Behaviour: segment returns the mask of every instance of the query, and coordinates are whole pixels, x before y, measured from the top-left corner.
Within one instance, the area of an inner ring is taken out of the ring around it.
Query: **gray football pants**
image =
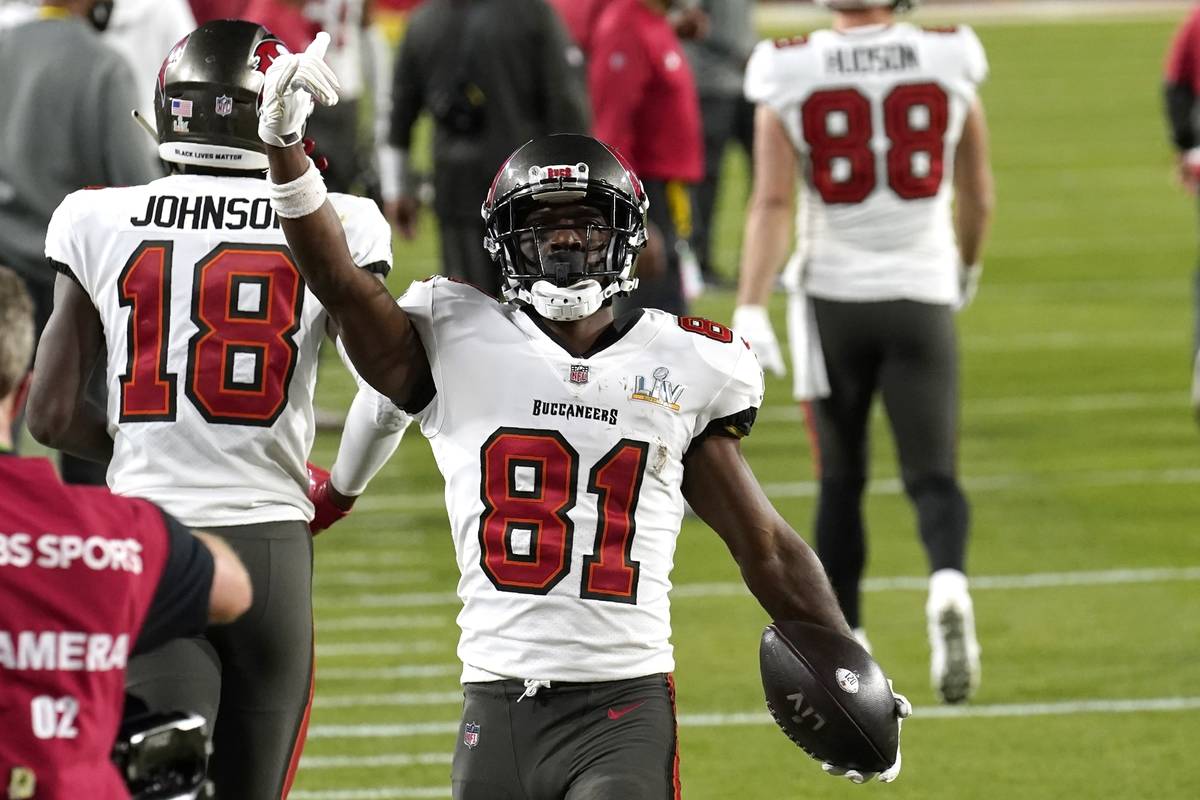
[[[313,624],[311,595],[312,543],[307,523],[292,521],[207,529],[224,538],[242,559],[250,575],[254,596],[250,610],[233,624],[211,627],[203,638],[176,639],[151,652],[131,659],[127,674],[127,690],[156,711],[188,710],[200,713],[209,721],[214,750],[207,769],[219,800],[278,800],[292,780],[303,744],[311,697],[313,666]]]
[[[957,478],[958,407],[958,353],[954,315],[951,307],[904,300],[876,302],[840,302],[813,298],[813,302],[831,389],[830,396],[810,404],[818,446],[820,489],[816,517],[817,550],[851,627],[861,626],[859,585],[866,560],[866,534],[861,511],[868,470],[868,423],[874,396],[881,393],[897,450],[903,486],[917,513],[917,526],[932,570],[947,568],[964,570],[969,510]]]
[[[679,800],[679,789],[674,690],[670,676],[658,674],[628,680],[591,683],[557,683],[519,701],[526,687],[516,680],[466,684],[463,716],[452,767],[453,800]]]

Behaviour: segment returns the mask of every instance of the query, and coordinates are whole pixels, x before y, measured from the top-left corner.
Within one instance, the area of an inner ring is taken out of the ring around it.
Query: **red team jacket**
[[[47,460],[0,456],[0,790],[9,789],[8,797],[33,797],[39,800],[124,800],[130,796],[109,758],[122,714],[126,663],[154,597],[170,551],[167,524],[161,510],[146,501],[114,496],[104,488],[63,486]]]
[[[696,182],[704,176],[704,145],[698,95],[691,69],[669,20],[637,0],[612,0],[598,17],[589,40],[588,84],[594,115],[594,136],[616,148],[630,163],[638,176],[644,180]]]

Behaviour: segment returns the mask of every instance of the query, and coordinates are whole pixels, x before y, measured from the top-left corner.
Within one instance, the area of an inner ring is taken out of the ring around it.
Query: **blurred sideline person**
[[[113,7],[112,18],[102,37],[126,57],[132,69],[138,103],[136,107],[146,120],[154,119],[153,101],[157,71],[165,56],[179,40],[196,28],[197,24],[186,0],[118,0]],[[156,153],[156,145],[147,137],[138,137]]]
[[[1195,195],[1200,184],[1200,131],[1197,127],[1197,115],[1200,111],[1197,101],[1200,96],[1200,6],[1196,6],[1177,31],[1166,60],[1164,87],[1165,110],[1173,144],[1176,149],[1179,179],[1188,190]],[[1193,295],[1194,328],[1192,357],[1193,373],[1191,390],[1193,411],[1200,423],[1200,263],[1195,267]]]
[[[873,398],[881,393],[896,444],[904,488],[914,506],[931,573],[927,612],[933,686],[943,701],[964,702],[979,683],[979,652],[965,570],[969,509],[958,479],[958,356],[954,312],[970,302],[981,271],[982,246],[994,202],[986,123],[977,91],[988,71],[984,50],[970,27],[923,30],[895,20],[895,10],[913,5],[905,0],[818,0],[833,10],[833,30],[758,45],[747,68],[746,93],[757,104],[754,189],[746,223],[735,329],[751,342],[763,363],[782,374],[783,363],[765,308],[779,268],[787,258],[796,179],[804,175],[796,248],[791,261],[789,319],[795,391],[815,432],[815,459],[820,485],[815,522],[817,549],[847,618],[864,642],[860,583],[867,556],[862,507],[868,472],[868,425]]]
[[[371,185],[377,180],[373,145],[362,140],[363,127],[360,123],[362,99],[370,87],[366,76],[381,72],[390,62],[386,57],[386,48],[377,47],[378,32],[371,31],[372,3],[367,0],[249,0],[238,17],[262,25],[273,32],[294,52],[300,52],[311,43],[317,32],[326,30],[332,38],[326,60],[337,75],[346,101],[332,108],[318,110],[309,120],[305,136],[314,140],[317,152],[329,159],[324,174],[331,191],[366,195],[377,189]]]
[[[699,102],[693,77],[669,15],[673,0],[612,0],[600,14],[590,40],[588,83],[595,119],[594,134],[624,156],[644,183],[650,203],[649,222],[662,234],[666,265],[657,275],[643,275],[639,289],[619,305],[660,309],[675,314],[687,313],[681,259],[688,254],[687,241],[692,226],[691,185],[704,177],[704,147]]]
[[[242,11],[247,4],[248,0],[188,0],[198,26],[212,20],[239,18]]]
[[[753,594],[774,619],[802,619],[850,635],[816,555],[773,509],[742,456],[739,439],[750,432],[762,397],[762,372],[747,344],[713,321],[639,309],[615,317],[610,298],[636,289],[635,261],[645,242],[646,195],[637,177],[614,150],[587,135],[562,134],[533,139],[504,159],[483,203],[487,247],[504,282],[503,300],[444,277],[415,282],[399,301],[356,269],[337,214],[326,199],[320,174],[295,141],[313,98],[335,104],[336,87],[317,51],[282,57],[267,71],[258,133],[268,144],[272,201],[303,276],[339,323],[348,353],[369,384],[417,417],[446,482],[447,507],[461,573],[460,654],[465,696],[460,739],[452,762],[452,796],[458,800],[539,797],[579,800],[656,800],[680,797],[668,589],[685,500],[724,539]],[[860,781],[874,777],[827,764],[827,770]],[[908,701],[896,696],[896,715],[907,716]],[[879,778],[896,778],[900,757]]]
[[[28,386],[28,366],[35,345],[32,303],[16,273],[0,266],[0,684],[5,688],[0,712],[0,780],[10,798],[124,800],[130,796],[110,758],[123,713],[125,664],[130,653],[153,648],[174,637],[199,635],[208,624],[230,623],[251,607],[252,591],[246,569],[228,545],[216,536],[192,532],[145,500],[118,497],[99,487],[73,487],[62,484],[47,460],[14,456],[8,430]]]
[[[580,49],[582,55],[586,57],[590,51],[591,43],[590,39],[600,15],[610,0],[546,0],[558,14],[572,39]]]
[[[51,214],[67,194],[86,186],[118,186],[144,183],[162,175],[161,165],[138,132],[129,112],[137,105],[134,76],[125,60],[96,34],[107,26],[112,0],[45,0],[31,19],[0,31],[0,140],[0,261],[21,275],[34,302],[35,334],[39,336],[50,314],[53,298],[54,271],[45,263],[42,247]],[[69,483],[103,484],[103,468],[64,454],[61,461],[63,478]],[[95,386],[90,402],[103,404],[99,383]]]
[[[380,165],[386,215],[406,240],[414,237],[419,204],[410,169],[413,126],[424,109],[433,119],[434,212],[438,220],[442,274],[471,282],[494,296],[501,288],[490,258],[480,246],[484,231],[478,208],[499,163],[524,141],[553,132],[586,132],[591,124],[581,64],[570,62],[570,52],[576,51],[556,13],[542,0],[427,0],[413,11],[396,59],[389,139],[390,148]]]
[[[696,79],[704,137],[704,177],[694,188],[694,220],[691,244],[705,282],[713,286],[729,286],[727,278],[714,266],[712,248],[716,207],[720,189],[725,151],[729,143],[736,142],[745,150],[748,161],[752,151],[753,107],[743,95],[745,65],[756,42],[752,16],[753,0],[701,0],[697,7],[709,17],[708,35],[683,41],[683,46]]]
[[[256,104],[265,69],[286,49],[267,30],[245,21],[215,21],[202,26],[175,47],[163,62],[156,98],[159,151],[176,173],[143,186],[73,193],[55,212],[47,239],[47,256],[59,271],[55,308],[37,355],[28,422],[39,441],[89,457],[112,457],[108,480],[115,493],[151,499],[186,524],[226,538],[246,564],[254,584],[255,606],[240,622],[197,639],[177,640],[130,663],[129,690],[154,711],[187,707],[216,720],[210,774],[221,800],[281,797],[290,785],[304,740],[312,689],[312,534],[340,518],[398,444],[408,419],[370,389],[360,390],[351,407],[331,479],[316,471],[311,485],[305,462],[315,436],[312,403],[319,346],[332,325],[298,272],[269,203],[265,149],[257,137]],[[366,199],[332,195],[346,222],[354,262],[376,283],[391,267],[391,231],[375,205]],[[79,412],[80,377],[93,367],[107,339],[107,415]]]

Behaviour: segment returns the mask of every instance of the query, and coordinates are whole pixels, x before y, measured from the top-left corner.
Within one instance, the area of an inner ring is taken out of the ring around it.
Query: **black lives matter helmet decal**
[[[176,44],[167,56],[159,70],[154,102],[160,157],[169,162],[227,169],[250,170],[267,169],[265,146],[258,137],[257,109],[265,72],[277,56],[289,52],[282,42],[263,26],[240,20],[219,20],[205,23]]]

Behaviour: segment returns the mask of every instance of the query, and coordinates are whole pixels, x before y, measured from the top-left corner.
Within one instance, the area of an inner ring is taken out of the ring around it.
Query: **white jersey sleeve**
[[[722,342],[694,336],[697,356],[712,367],[717,374],[728,375],[728,379],[720,387],[709,404],[696,417],[693,438],[715,433],[741,438],[749,434],[764,395],[763,373],[758,361],[744,339],[734,334],[731,342]],[[720,330],[730,330],[714,323],[707,323]]]
[[[806,74],[812,71],[811,61],[814,51],[806,48],[807,37],[797,36],[789,38],[760,41],[755,47],[747,64],[744,81],[744,94],[750,102],[768,105],[778,110],[785,106],[795,93],[794,82],[797,74]]]
[[[85,282],[88,276],[82,271],[86,263],[80,243],[76,235],[78,229],[76,219],[77,209],[82,197],[81,191],[67,195],[54,212],[47,230],[45,246],[46,257],[54,264],[57,269],[75,280],[91,295],[89,283]]]
[[[408,314],[421,339],[429,361],[435,388],[435,393],[431,401],[422,409],[411,409],[413,418],[418,421],[425,436],[432,437],[439,431],[445,404],[440,390],[443,384],[440,378],[442,367],[438,344],[438,327],[435,323],[435,300],[439,287],[448,279],[435,276],[415,282],[397,299],[397,305]]]
[[[336,193],[328,195],[345,231],[347,243],[354,263],[359,267],[384,276],[388,274],[393,264],[391,227],[372,199]]]

